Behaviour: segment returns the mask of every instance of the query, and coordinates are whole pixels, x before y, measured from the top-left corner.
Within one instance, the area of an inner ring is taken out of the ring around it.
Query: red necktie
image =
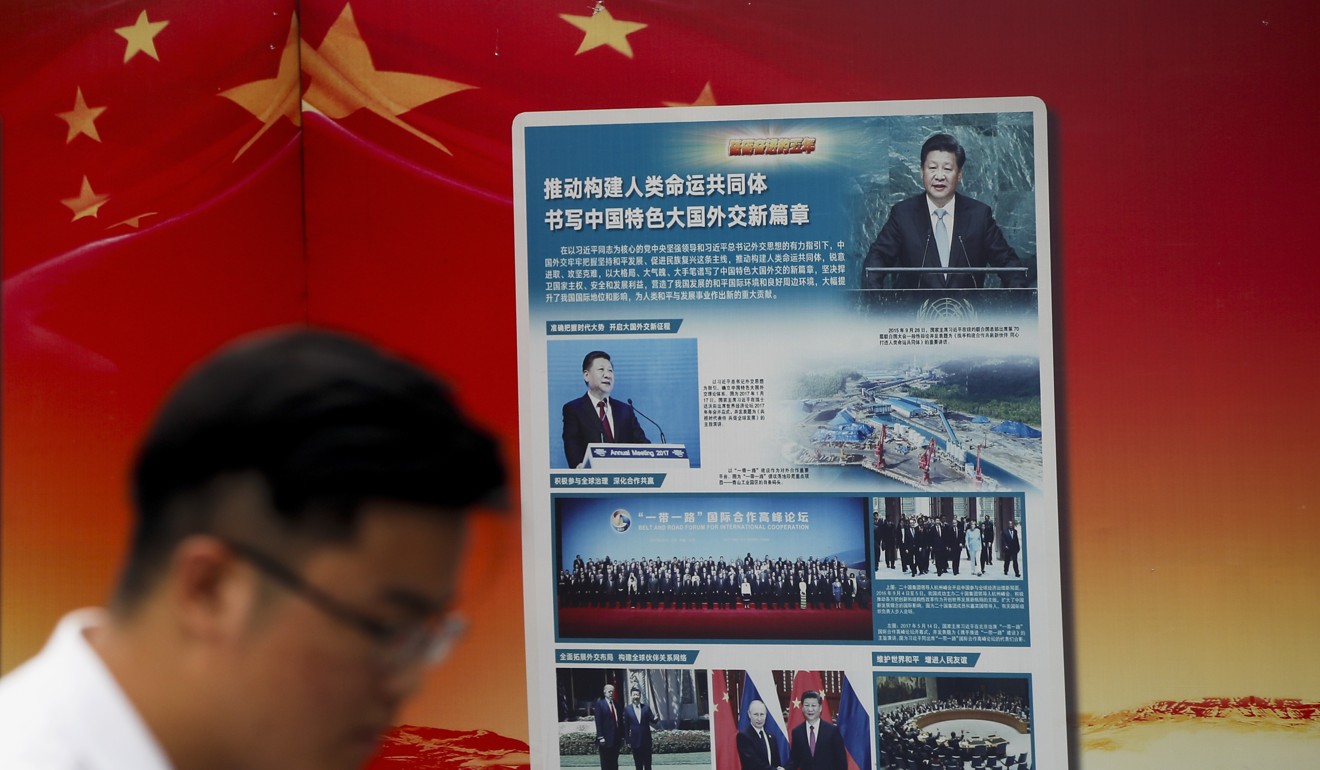
[[[615,440],[606,411],[606,401],[602,400],[598,402],[599,416],[602,429],[602,433],[606,442],[611,444]]]
[[[815,726],[809,726],[809,747],[811,755],[814,756],[816,745],[816,741]]]

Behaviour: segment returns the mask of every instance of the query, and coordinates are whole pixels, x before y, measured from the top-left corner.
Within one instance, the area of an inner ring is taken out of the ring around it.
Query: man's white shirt
[[[106,623],[107,615],[103,609],[84,609],[65,615],[40,653],[0,680],[0,767],[4,770],[171,770],[171,765],[144,722],[86,638],[87,629]]]

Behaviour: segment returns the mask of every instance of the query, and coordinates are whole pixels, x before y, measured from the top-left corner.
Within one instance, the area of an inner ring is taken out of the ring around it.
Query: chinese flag
[[[712,682],[713,716],[716,770],[740,770],[740,761],[737,748],[737,739],[738,727],[733,715],[733,707],[728,691],[726,680],[727,671],[720,670],[711,671]]]
[[[824,698],[824,689],[822,677],[820,671],[797,671],[794,675],[792,689],[792,695],[788,718],[787,729],[790,736],[796,727],[806,721],[801,708],[801,697],[803,693],[812,690],[822,695],[821,708],[821,718],[828,721],[832,721],[830,709]]]

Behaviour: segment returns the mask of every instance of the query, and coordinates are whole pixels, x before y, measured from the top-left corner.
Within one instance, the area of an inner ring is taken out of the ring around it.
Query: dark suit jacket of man
[[[740,760],[741,770],[772,770],[781,765],[778,744],[774,737],[768,734],[770,751],[770,758],[768,764],[766,757],[766,746],[753,727],[750,725],[738,733],[736,741]]]
[[[580,397],[564,404],[562,409],[563,425],[563,440],[565,455],[570,468],[575,468],[582,463],[588,444],[604,441],[599,415],[587,393]],[[634,444],[646,444],[650,443],[638,421],[634,409],[625,402],[610,397],[609,404],[613,419],[613,430],[615,443]]]
[[[1020,547],[1019,532],[1015,529],[1005,529],[1002,534],[1002,542],[1001,547],[1005,558],[1010,558],[1015,556],[1019,553]]]
[[[596,700],[593,708],[594,712],[597,743],[602,752],[613,751],[616,755],[624,740],[624,733],[622,723],[622,714],[618,714],[618,705],[614,704],[616,711],[611,712],[611,701],[603,697]]]
[[[941,267],[926,195],[922,193],[893,205],[885,224],[869,249],[863,263],[862,288],[881,288],[885,272],[868,272],[864,268],[907,267]],[[1021,267],[1022,263],[999,229],[988,205],[961,194],[955,194],[953,230],[950,234],[949,267]],[[893,273],[893,289],[927,288],[982,288],[986,274],[959,274],[936,272]],[[1020,288],[1028,284],[1022,273],[1003,273],[1000,278],[1005,287]]]
[[[644,703],[636,706],[630,702],[624,708],[623,717],[625,725],[626,741],[629,747],[635,751],[641,750],[650,751],[652,747],[652,734],[651,725],[659,720],[649,706]],[[635,713],[640,709],[640,714]]]
[[[790,747],[790,755],[786,770],[847,770],[847,756],[841,735],[834,724],[821,718],[819,724],[814,757],[811,752],[808,739],[806,722],[793,729]]]

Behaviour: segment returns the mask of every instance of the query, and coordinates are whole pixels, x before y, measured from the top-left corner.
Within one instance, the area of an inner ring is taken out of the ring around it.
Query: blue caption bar
[[[558,649],[556,653],[556,662],[581,664],[586,663],[600,664],[691,665],[695,663],[700,650],[618,650],[596,649]]]
[[[948,652],[932,653],[898,652],[874,652],[872,664],[875,667],[898,666],[913,667],[936,667],[975,668],[979,659],[980,653],[952,653]]]
[[[563,320],[546,322],[546,336],[611,335],[648,334],[676,334],[682,325],[682,319],[622,319],[620,320]]]

